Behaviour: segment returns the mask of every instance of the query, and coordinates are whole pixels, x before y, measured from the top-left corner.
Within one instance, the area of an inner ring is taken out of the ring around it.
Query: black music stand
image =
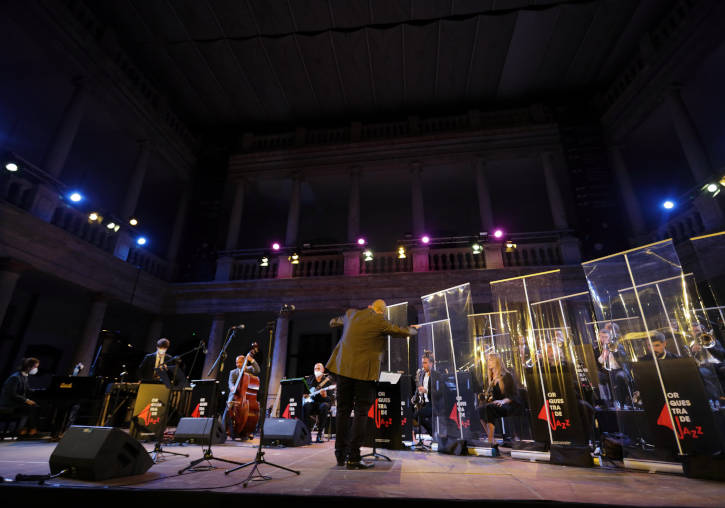
[[[391,459],[385,455],[377,452],[376,444],[377,440],[378,432],[377,426],[375,432],[374,430],[373,441],[372,452],[360,456],[361,460],[366,457],[372,457],[375,461],[379,458],[386,460],[391,462]],[[375,382],[375,393],[377,394],[380,389],[380,377]],[[376,395],[374,402],[377,406],[378,397]]]
[[[420,414],[420,409],[422,405],[418,405],[421,395],[418,391],[416,394],[416,401],[415,405],[418,411],[418,416],[417,420],[416,431],[418,442],[411,445],[410,449],[416,451],[432,451],[432,447],[430,445],[426,445],[423,440],[421,431],[422,425],[422,417]],[[423,405],[425,404],[424,399],[423,400]]]
[[[295,470],[276,464],[267,461],[264,457],[265,452],[261,449],[264,438],[264,422],[266,418],[266,410],[269,387],[272,354],[274,350],[274,344],[276,323],[273,321],[267,323],[266,328],[269,334],[268,349],[266,360],[265,382],[260,384],[265,388],[260,407],[260,418],[259,427],[261,428],[257,453],[254,460],[225,471],[225,475],[251,465],[254,465],[248,476],[242,483],[245,489],[250,481],[262,481],[271,480],[272,478],[262,474],[259,470],[259,465],[264,464],[271,466],[300,475],[300,471]],[[287,314],[295,308],[292,306],[284,305],[280,311],[280,315]],[[265,330],[261,329],[259,333]]]
[[[227,459],[218,458],[213,455],[212,446],[213,434],[215,426],[213,421],[209,431],[207,447],[203,449],[202,457],[191,461],[189,465],[177,472],[180,475],[189,470],[196,472],[197,471],[216,469],[212,464],[202,469],[197,469],[196,466],[200,463],[205,461],[209,462],[213,460],[230,464],[239,465],[243,463]],[[231,341],[235,335],[238,328],[232,327],[228,333],[227,339],[215,361],[208,371],[207,377],[213,372],[222,358],[226,356],[226,351]],[[213,416],[215,422],[219,420],[219,408],[215,408]]]

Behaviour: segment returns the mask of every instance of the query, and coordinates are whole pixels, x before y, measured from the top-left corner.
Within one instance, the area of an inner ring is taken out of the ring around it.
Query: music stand
[[[164,372],[165,376],[160,376],[164,384],[168,390],[166,400],[164,404],[165,410],[160,432],[158,432],[156,441],[153,449],[150,453],[153,461],[155,463],[159,462],[159,455],[165,454],[189,457],[189,455],[183,453],[167,451],[162,446],[164,434],[168,422],[170,410],[170,401],[172,390],[170,381],[166,372]],[[138,426],[138,418],[136,418],[135,425]]]
[[[254,460],[225,471],[225,475],[251,465],[254,465],[247,478],[241,483],[245,489],[250,481],[262,481],[271,480],[272,478],[262,474],[259,470],[259,465],[264,464],[271,466],[300,475],[300,471],[295,470],[276,464],[267,461],[264,457],[265,453],[262,448],[262,444],[264,439],[264,424],[266,417],[267,398],[268,398],[271,367],[271,360],[274,349],[274,344],[276,323],[273,321],[267,323],[266,328],[269,334],[268,347],[268,352],[266,356],[266,361],[265,382],[261,384],[265,388],[260,407],[260,420],[259,425],[261,430],[257,452]],[[280,315],[287,315],[295,308],[292,306],[284,305],[280,311]],[[258,333],[265,331],[262,328]]]
[[[379,377],[375,382],[376,390],[376,394],[380,391],[380,382],[388,382],[392,384],[397,384],[400,378],[400,374],[398,374],[387,372],[381,372]],[[361,456],[361,458],[371,457],[375,460],[380,458],[391,462],[391,459],[385,455],[377,452],[377,444],[378,428],[376,427],[373,437],[373,441],[372,452]],[[374,404],[377,404],[378,399],[376,395]]]
[[[418,442],[411,445],[410,449],[417,451],[417,450],[424,451],[432,451],[432,447],[424,443],[421,430],[422,426],[422,417],[420,414],[420,410],[424,404],[424,400],[422,405],[418,405],[420,395],[417,391],[416,396],[416,407],[418,410],[418,415],[416,429],[416,433],[418,438]]]
[[[218,458],[213,455],[212,446],[213,433],[215,426],[213,421],[209,431],[207,447],[203,449],[202,457],[191,461],[189,465],[178,471],[179,476],[188,470],[199,471],[203,469],[195,469],[200,462],[215,460],[221,462],[238,465],[243,463],[227,459]],[[210,368],[207,374],[208,377],[216,368],[222,357],[226,355],[226,351],[230,343],[237,331],[237,327],[232,327],[228,333],[227,339],[215,361]],[[219,409],[221,408],[216,407],[213,417],[215,421],[219,420]],[[217,469],[211,465],[202,470]]]

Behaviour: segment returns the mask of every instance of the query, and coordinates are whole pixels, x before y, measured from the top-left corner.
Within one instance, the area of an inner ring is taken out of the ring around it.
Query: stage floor
[[[169,455],[143,475],[94,483],[62,478],[48,480],[45,489],[55,486],[82,487],[105,487],[104,492],[116,488],[146,491],[176,489],[248,494],[365,497],[409,500],[413,498],[448,500],[516,500],[629,505],[690,506],[722,506],[725,502],[725,484],[711,481],[691,479],[676,475],[656,474],[599,468],[578,468],[520,461],[505,457],[495,458],[471,456],[461,457],[421,452],[380,450],[391,458],[392,462],[377,461],[375,468],[364,471],[350,471],[336,465],[333,453],[333,441],[294,448],[265,448],[267,460],[302,471],[299,476],[268,466],[262,466],[262,471],[274,479],[264,482],[252,482],[245,490],[240,483],[247,477],[248,468],[225,476],[223,463],[214,463],[221,469],[177,475],[178,470],[187,465],[190,460],[201,456],[202,447],[191,445],[166,447],[171,451],[188,453],[191,459]],[[49,473],[48,459],[56,444],[46,441],[2,441],[0,445],[0,476],[10,479],[19,473],[40,475]],[[254,458],[256,450],[255,441],[241,443],[237,441],[214,446],[216,457],[245,462]]]

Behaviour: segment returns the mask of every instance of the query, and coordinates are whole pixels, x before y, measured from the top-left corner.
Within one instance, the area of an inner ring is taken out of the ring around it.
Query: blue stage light
[[[667,200],[662,203],[662,207],[667,210],[670,210],[674,208],[675,207],[675,203],[674,202],[670,200]]]
[[[83,200],[83,195],[76,191],[72,191],[68,196],[71,201],[77,203]]]
[[[145,245],[147,243],[147,239],[144,237],[139,237],[138,239],[137,237],[136,243],[141,246]]]

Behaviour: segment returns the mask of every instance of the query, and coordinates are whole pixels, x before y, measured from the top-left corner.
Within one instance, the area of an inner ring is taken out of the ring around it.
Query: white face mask
[[[166,353],[167,349],[159,349],[161,348],[157,349],[157,353],[161,356],[164,356]]]
[[[319,379],[320,378],[323,376],[323,372],[319,370],[315,370],[314,373],[315,377]]]
[[[29,371],[29,375],[36,375],[38,371],[38,369],[36,366]]]

